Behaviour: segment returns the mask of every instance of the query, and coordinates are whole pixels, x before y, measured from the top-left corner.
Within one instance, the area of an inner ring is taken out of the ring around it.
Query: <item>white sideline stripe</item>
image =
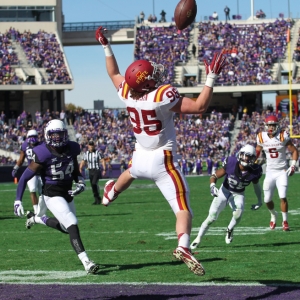
[[[203,250],[205,249],[198,248],[193,250],[195,251],[193,252],[204,253],[229,253],[227,252],[234,253],[243,253],[248,252],[255,253],[265,253],[263,252],[270,253],[300,253],[300,249],[298,250],[250,250],[252,249],[246,250],[235,250],[231,248],[228,248],[228,250],[217,250],[214,248]],[[152,253],[166,253],[171,252],[173,251],[167,250],[125,250],[109,249],[103,250],[99,249],[93,250],[89,249],[85,251],[92,252],[118,252],[145,253],[145,252]],[[74,250],[55,250],[29,249],[22,249],[22,251],[31,252],[74,252]],[[17,249],[7,249],[7,252],[18,252],[21,250]],[[4,250],[1,251],[4,252]]]
[[[251,282],[247,283],[243,282],[227,283],[203,282],[196,283],[188,282],[184,283],[172,282],[166,283],[158,282],[154,283],[142,282],[105,282],[97,283],[93,282],[75,283],[77,282],[69,283],[57,283],[57,279],[64,279],[78,277],[85,277],[87,276],[84,271],[76,271],[78,272],[71,271],[67,272],[59,271],[40,271],[42,270],[34,271],[12,270],[10,271],[6,271],[0,272],[0,284],[7,284],[38,285],[67,285],[76,286],[95,285],[99,286],[104,285],[118,285],[151,286],[190,286],[200,286],[198,287],[207,286],[243,286],[247,287],[258,286],[272,286],[276,287],[280,286],[287,287],[300,287],[300,284],[283,284],[279,283],[269,284],[262,284],[258,282]],[[10,279],[18,280],[18,275],[23,277],[24,280],[24,275],[26,275],[27,280],[29,279],[28,275],[32,275],[30,279],[34,278],[40,280],[37,282],[19,281],[15,282],[3,281],[1,279],[1,275],[10,276]],[[46,282],[40,281],[42,274],[48,274],[52,277],[55,276],[56,282]],[[39,277],[35,277],[36,274]]]

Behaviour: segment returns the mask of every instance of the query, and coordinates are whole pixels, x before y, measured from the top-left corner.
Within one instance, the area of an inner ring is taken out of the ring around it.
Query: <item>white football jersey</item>
[[[130,97],[129,88],[128,84],[124,80],[119,87],[118,94],[119,98],[125,103],[137,142],[136,149],[140,147],[146,150],[152,150],[160,148],[165,150],[176,151],[176,135],[173,118],[174,114],[175,113],[169,110],[179,101],[180,97],[177,89],[169,84],[167,85],[163,85],[138,100],[135,100]]]
[[[281,170],[287,168],[286,155],[286,145],[287,143],[290,139],[289,135],[286,131],[282,130],[277,133],[275,137],[271,138],[268,136],[267,132],[262,132],[258,133],[257,138],[257,145],[261,146],[265,152],[267,161],[267,169]]]

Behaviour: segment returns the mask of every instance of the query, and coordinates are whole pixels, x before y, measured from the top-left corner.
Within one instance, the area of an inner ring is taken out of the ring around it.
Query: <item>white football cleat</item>
[[[200,243],[200,237],[197,236],[193,242],[191,243],[190,248],[192,249],[196,249]]]
[[[116,193],[114,189],[115,182],[112,180],[108,180],[110,181],[107,181],[104,187],[104,191],[102,200],[102,204],[105,206],[107,206],[112,202],[118,197],[119,193]]]
[[[35,214],[33,212],[29,211],[26,212],[26,217],[27,219],[25,223],[26,228],[29,229],[34,225],[36,224],[35,219],[34,220]]]
[[[232,242],[233,238],[233,230],[234,229],[230,230],[227,228],[225,239],[226,244],[230,244]]]
[[[192,254],[189,249],[184,247],[179,246],[174,250],[173,254],[177,259],[183,261],[187,266],[190,270],[192,272],[197,275],[201,276],[205,275],[205,271],[202,265]]]
[[[94,261],[87,260],[89,261],[85,261],[84,264],[85,272],[86,270],[87,274],[96,274],[99,269],[99,265],[93,262]]]

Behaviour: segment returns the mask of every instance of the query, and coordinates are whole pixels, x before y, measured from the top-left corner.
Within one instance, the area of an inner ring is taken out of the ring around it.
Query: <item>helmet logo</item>
[[[136,73],[136,78],[137,76],[136,82],[137,84],[141,84],[140,83],[145,81],[147,78],[148,73],[149,75],[148,71],[144,71],[142,72],[140,71]]]

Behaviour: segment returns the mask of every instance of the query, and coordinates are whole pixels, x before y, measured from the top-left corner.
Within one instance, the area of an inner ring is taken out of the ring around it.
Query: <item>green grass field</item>
[[[188,270],[185,264],[174,259],[172,253],[177,244],[177,238],[175,232],[175,218],[169,206],[153,183],[149,181],[137,181],[109,207],[91,205],[93,198],[89,183],[87,191],[76,197],[76,207],[82,239],[90,258],[102,265],[98,276],[86,276],[81,263],[70,245],[69,236],[41,225],[35,225],[29,231],[25,227],[25,218],[14,217],[13,206],[16,186],[12,184],[0,184],[0,234],[1,238],[0,249],[1,256],[0,265],[0,282],[16,282],[96,283],[113,282],[184,283],[242,283],[246,284],[257,283],[267,284],[274,283],[300,283],[298,264],[300,253],[299,243],[300,237],[300,207],[298,187],[300,175],[296,174],[289,179],[289,216],[290,232],[283,232],[280,225],[282,220],[280,213],[275,231],[269,230],[270,215],[265,206],[256,211],[251,211],[250,207],[256,200],[252,185],[247,188],[245,210],[242,221],[236,229],[233,242],[228,246],[225,242],[225,230],[231,218],[231,212],[228,206],[221,214],[219,218],[211,227],[195,255],[202,263],[206,270],[206,275],[202,277],[196,276]],[[209,192],[209,176],[187,178],[191,192],[191,203],[194,213],[193,228],[191,240],[195,238],[202,221],[206,218],[212,198]],[[27,189],[23,201],[25,210],[32,209]],[[279,200],[276,192],[275,207],[279,211]],[[100,181],[101,193],[104,181]],[[221,185],[221,179],[216,186]]]

